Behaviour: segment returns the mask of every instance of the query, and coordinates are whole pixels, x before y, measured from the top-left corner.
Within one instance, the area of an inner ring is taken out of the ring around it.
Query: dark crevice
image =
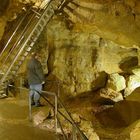
[[[2,16],[9,5],[9,0],[0,0],[0,16]]]

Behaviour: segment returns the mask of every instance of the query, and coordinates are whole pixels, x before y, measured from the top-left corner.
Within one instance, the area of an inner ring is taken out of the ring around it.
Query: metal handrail
[[[64,140],[68,140],[66,135],[64,131],[60,121],[57,115],[57,119],[61,130],[62,131]]]
[[[1,52],[0,53],[0,58],[4,52],[11,41],[14,36],[21,25],[25,19],[27,15],[28,15],[32,8],[32,5],[27,11],[26,13],[22,18],[16,28],[11,36],[8,40],[8,41]],[[40,2],[39,9],[40,7],[43,2],[41,4]],[[44,6],[45,8],[48,3]],[[18,40],[20,39],[19,37]],[[20,37],[22,37],[21,35]],[[34,11],[35,13],[35,10]],[[38,11],[37,10],[37,12],[38,12]],[[16,44],[17,44],[17,43],[16,42]],[[15,47],[15,44],[14,45]]]
[[[20,43],[24,38],[25,35],[28,30],[28,28],[32,22],[32,20],[36,15],[37,12],[40,12],[40,9],[37,9],[36,14],[33,10],[34,13],[33,14],[27,23],[23,30],[20,34],[20,35],[17,39],[13,46],[9,52],[9,53],[4,60],[2,64],[2,66],[5,64],[8,58],[14,50],[15,49],[17,48]],[[31,6],[29,10],[26,14],[28,14],[32,8]],[[17,52],[20,51],[20,47],[19,47]],[[23,21],[22,19],[21,24]],[[42,4],[41,2],[40,6]]]
[[[56,93],[47,91],[43,91],[43,90],[39,92],[40,91],[34,90],[35,91],[45,100],[55,109],[57,107],[55,106],[46,98],[44,94],[46,94],[56,97],[59,102],[66,112],[68,114],[69,118],[66,117],[62,112],[57,109],[57,112],[69,122],[79,133],[82,139],[83,140],[88,140],[88,139],[85,135],[80,129],[77,125],[68,111],[64,105],[61,100],[57,95]],[[6,86],[14,87],[20,89],[28,90],[28,91],[30,90],[22,87],[16,87],[12,85],[8,85]],[[29,102],[29,107],[31,110],[31,104],[30,103],[32,102]],[[29,114],[31,120],[31,111]],[[56,114],[55,118],[56,116],[56,120],[58,116]],[[71,120],[69,120],[70,117]],[[60,123],[59,120],[58,123]],[[63,131],[62,132],[63,134]]]
[[[66,120],[72,124],[72,126],[76,128],[80,135],[82,139],[83,140],[88,140],[88,139],[80,129],[75,122],[70,114],[67,110],[65,106],[63,104],[61,100],[57,95],[56,93],[52,93],[53,94],[55,94],[55,98],[56,96],[58,100],[61,105],[67,113],[69,116],[71,120],[70,120],[62,113],[58,110],[58,114],[59,112],[61,116],[62,115]],[[49,92],[45,91],[41,91],[41,92],[41,93],[39,92],[40,91],[36,91],[38,94],[46,100],[46,98],[41,94],[42,93],[47,93]],[[50,92],[48,93],[50,93],[52,92]]]
[[[26,27],[30,26],[29,22],[30,24],[29,20],[28,23],[18,38],[12,47],[9,53],[4,59],[1,65],[2,68],[4,65],[8,60],[8,58],[15,49],[16,51],[16,49],[24,38],[28,30],[28,28]],[[22,51],[24,48],[24,47],[29,39],[28,39],[24,42],[26,43],[21,44],[21,48],[20,46],[16,52],[16,54],[13,59],[12,64],[8,65],[10,66],[5,70],[5,75],[1,78],[0,83],[2,83],[5,79],[13,66],[17,59],[20,55]],[[44,14],[45,12],[45,8],[46,10],[52,0],[51,1],[47,3],[44,7],[44,10],[41,16],[41,18]],[[34,31],[35,29],[34,28],[37,27],[37,26],[39,22],[39,19],[38,22],[35,24],[33,29],[32,30],[30,34],[29,35],[31,38],[31,35]],[[8,42],[7,45],[2,51],[1,55],[3,54],[6,49],[8,45],[10,43],[10,39],[9,38],[9,43]],[[16,31],[11,38],[12,40],[12,38],[17,31],[19,27],[16,29]],[[36,12],[40,12],[42,10],[38,8],[38,11]],[[31,18],[33,18],[35,15],[35,13],[34,13]],[[20,24],[22,23],[24,19],[22,19]],[[40,6],[42,4],[41,2]],[[26,14],[28,14],[27,12]]]
[[[36,29],[36,28],[39,24],[39,21],[38,21],[29,35],[27,40],[23,43],[19,51],[14,58],[14,59],[8,69],[4,76],[2,78],[0,82],[0,83],[4,81],[10,71],[17,59],[20,55],[24,49],[24,48],[26,44],[29,40],[29,39],[32,35]],[[41,19],[45,14],[46,10],[51,2],[52,0],[48,3],[48,4],[46,8],[45,8],[43,13],[40,18],[40,21]]]
[[[88,140],[86,136],[84,134],[79,128],[75,122],[70,114],[67,110],[66,108],[59,97],[56,95],[58,100],[61,105],[65,110],[69,116],[73,124],[73,125],[77,130],[81,136],[82,139],[84,140]]]
[[[9,44],[16,33],[19,28],[26,17],[30,11],[32,7],[30,7],[26,13],[22,18],[17,26],[15,30],[11,36],[8,40],[8,41],[1,52],[0,53],[0,58],[4,52]]]
[[[14,50],[15,49],[17,48],[20,43],[23,39],[27,29],[29,29],[27,27],[29,26],[32,21],[32,20],[35,16],[35,14],[33,14],[29,21],[27,23],[25,27],[18,38],[14,44],[6,57],[3,62],[2,65],[3,66],[6,62],[8,58]],[[20,46],[18,49],[19,52],[20,48]]]

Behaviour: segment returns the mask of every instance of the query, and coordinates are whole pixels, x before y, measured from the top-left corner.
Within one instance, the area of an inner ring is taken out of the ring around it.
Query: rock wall
[[[76,95],[93,90],[95,90],[105,86],[107,78],[107,74],[116,73],[120,73],[124,71],[120,68],[120,64],[125,58],[132,57],[136,57],[137,59],[138,54],[137,49],[130,48],[126,48],[126,47],[118,44],[107,39],[102,38],[93,32],[88,30],[83,32],[75,27],[70,30],[65,22],[62,18],[58,16],[53,19],[49,24],[47,28],[43,33],[46,34],[48,51],[48,68],[49,76],[51,75],[62,82],[62,91],[67,95]]]
[[[77,0],[73,2],[77,4],[78,5],[75,5],[70,3],[66,4],[74,10],[72,11],[66,9],[68,8],[64,8],[64,10],[70,17],[69,19],[73,21],[75,23],[81,24],[85,26],[86,30],[94,30],[98,33],[97,34],[105,38],[107,38],[120,44],[131,47],[135,45],[139,46],[139,37],[138,39],[139,33],[139,24],[140,20],[139,11],[140,2],[137,0],[124,0],[120,1],[114,0],[116,1],[111,0],[107,1],[99,0],[101,1],[93,0]],[[97,26],[96,27],[96,28],[93,27]]]
[[[133,66],[138,66],[137,65],[137,61],[135,61],[139,56],[139,52],[137,49],[139,45],[139,7],[140,3],[136,0],[112,1],[114,0],[106,1],[100,1],[92,0],[94,1],[83,0],[81,1],[77,0],[72,3],[67,1],[63,10],[67,13],[69,17],[67,18],[64,12],[60,15],[59,14],[52,19],[40,37],[38,41],[34,47],[42,52],[43,63],[45,71],[49,78],[53,80],[57,79],[57,80],[61,81],[61,89],[62,93],[68,96],[71,95],[77,95],[86,92],[98,89],[104,87],[107,81],[107,75],[114,73],[120,73],[124,72],[124,68],[127,69],[133,65],[124,64],[123,60],[130,58],[136,58],[135,60],[131,59],[128,64],[135,62]],[[15,1],[10,1],[9,5],[3,17],[0,18],[2,19],[1,26],[1,37],[3,33],[7,22],[8,21],[14,21],[18,13],[22,12],[22,10],[26,11],[25,5],[31,3],[36,9],[40,2],[31,0],[25,1]],[[66,7],[70,7],[74,10],[68,12]]]

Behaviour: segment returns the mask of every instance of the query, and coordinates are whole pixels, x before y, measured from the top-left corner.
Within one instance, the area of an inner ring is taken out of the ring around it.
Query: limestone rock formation
[[[107,88],[113,89],[113,90],[118,92],[125,89],[125,87],[126,89],[125,78],[117,73],[113,73],[115,74],[111,74],[109,77],[107,84]]]
[[[134,90],[140,86],[140,78],[136,75],[130,75],[127,82],[127,86],[124,93],[125,95],[126,96],[130,95]]]
[[[130,139],[133,140],[139,140],[140,138],[140,132],[139,134],[140,130],[140,122],[138,121],[135,127],[136,128],[133,128],[130,134]]]
[[[58,92],[58,80],[60,83],[59,87],[60,89],[60,97],[78,96],[80,94],[85,94],[84,98],[87,93],[96,94],[95,91],[101,88],[100,93],[102,97],[111,99],[115,102],[123,100],[123,89],[125,97],[126,96],[130,95],[136,88],[140,86],[139,73],[139,69],[133,69],[139,64],[140,58],[139,48],[140,44],[139,38],[140,36],[140,0],[78,0],[72,1],[72,0],[66,2],[60,11],[55,11],[55,16],[50,21],[35,44],[34,50],[40,52],[42,55],[42,61],[46,76],[46,80],[53,80],[51,86],[47,83],[45,86],[46,90]],[[35,11],[40,6],[41,9],[49,0],[45,0],[43,5],[40,5],[42,0],[10,0],[12,1],[5,0],[0,7],[0,39],[2,40],[1,51],[6,43],[6,41],[12,32],[8,32],[8,29],[12,29],[14,24],[18,19],[20,14],[24,15],[29,7],[32,5]],[[79,124],[80,123],[82,129],[91,140],[93,137],[98,140],[99,138],[94,129],[90,121],[82,120],[78,115],[73,116]],[[38,124],[45,119],[46,114],[40,112],[35,118]],[[25,67],[25,62],[19,73],[23,75],[26,73]],[[134,138],[136,133],[140,129],[136,129],[136,131],[131,133],[131,137]],[[54,121],[49,123],[49,127],[55,128],[54,127]],[[71,128],[72,127],[66,124],[67,128]],[[6,8],[5,9],[1,7],[2,5]],[[124,115],[122,110],[122,116]],[[127,111],[125,107],[126,113]]]
[[[123,100],[123,96],[121,92],[118,92],[112,89],[106,88],[104,88],[100,90],[100,96],[106,98],[113,100],[114,102],[118,102],[122,100]]]

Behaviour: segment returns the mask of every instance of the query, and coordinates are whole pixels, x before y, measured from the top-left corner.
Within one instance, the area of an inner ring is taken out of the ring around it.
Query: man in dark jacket
[[[37,93],[40,92],[41,93],[42,88],[42,84],[46,83],[45,82],[43,71],[42,66],[39,60],[38,61],[38,57],[39,57],[37,53],[32,53],[31,59],[29,61],[27,65],[27,71],[28,81],[30,88],[30,94],[31,104],[37,106],[35,107],[40,106],[40,104],[39,99],[40,101],[40,95]],[[38,92],[36,92],[37,90]]]

